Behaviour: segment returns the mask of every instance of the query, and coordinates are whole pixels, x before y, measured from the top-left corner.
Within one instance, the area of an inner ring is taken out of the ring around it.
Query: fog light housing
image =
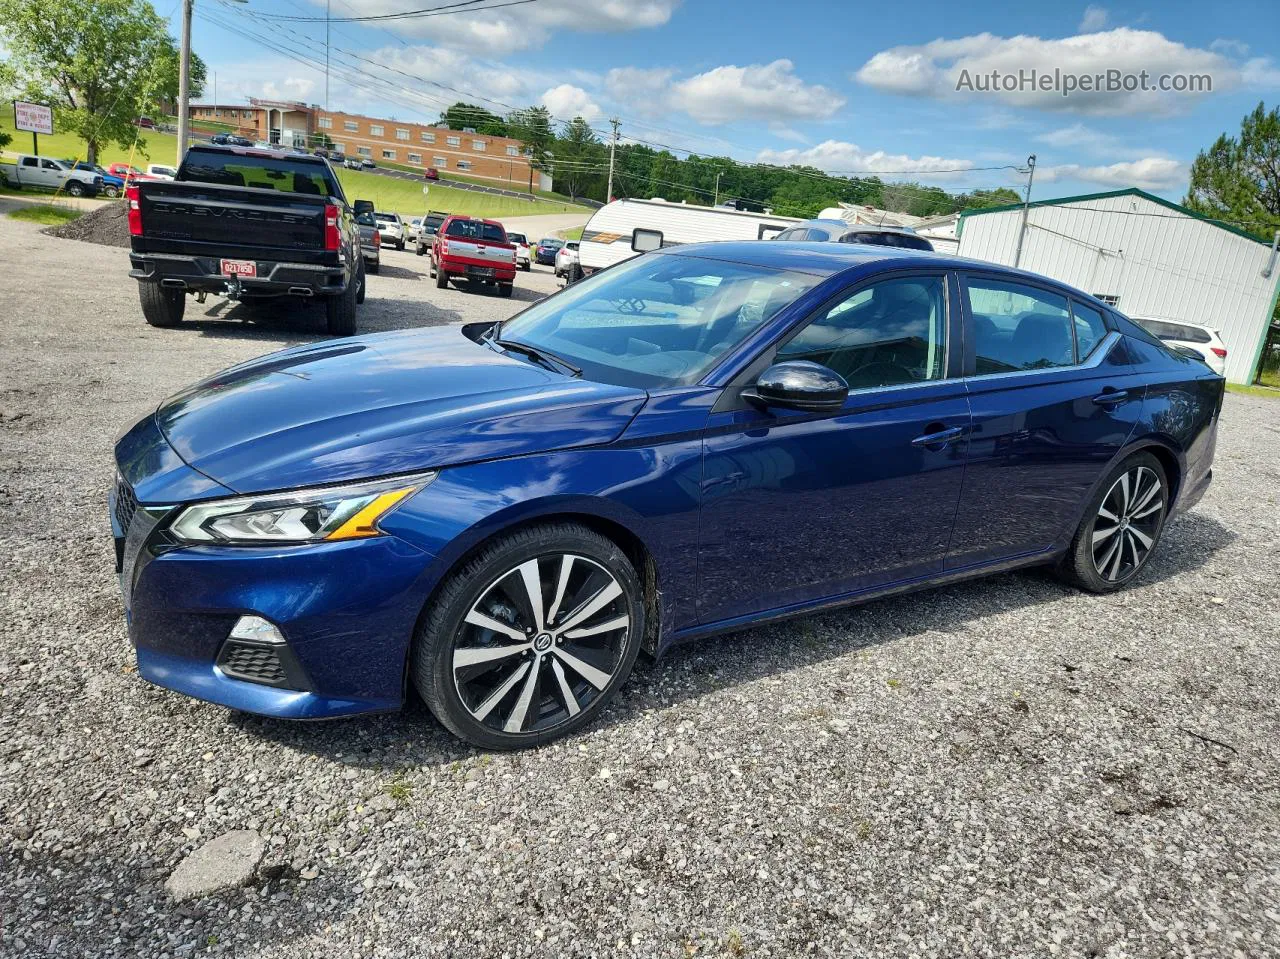
[[[216,664],[221,673],[231,679],[284,689],[309,690],[310,686],[307,676],[279,628],[265,618],[255,615],[243,615],[236,620],[217,657]]]

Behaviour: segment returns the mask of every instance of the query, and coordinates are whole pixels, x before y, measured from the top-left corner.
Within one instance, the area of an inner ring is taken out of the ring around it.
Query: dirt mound
[[[130,244],[127,217],[127,203],[122,201],[108,203],[65,224],[45,230],[46,234],[57,237],[80,240],[103,245],[127,248]]]

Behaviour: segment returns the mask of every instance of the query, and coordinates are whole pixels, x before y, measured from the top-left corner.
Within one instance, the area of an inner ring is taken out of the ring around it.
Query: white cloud
[[[317,85],[315,81],[307,78],[292,76],[287,76],[278,83],[274,81],[268,81],[262,85],[260,96],[269,99],[306,102]]]
[[[1238,40],[1225,38],[1219,38],[1211,42],[1209,46],[1210,50],[1232,57],[1243,58],[1248,55],[1250,48],[1248,44]]]
[[[553,33],[561,30],[577,32],[620,32],[658,27],[669,21],[680,0],[539,0],[539,2],[506,7],[402,19],[378,22],[379,27],[411,39],[429,39],[482,55],[499,56],[518,50],[541,46]],[[352,11],[361,16],[400,13],[407,9],[404,0],[345,0],[345,12]],[[313,6],[324,9],[324,0],[313,0]]]
[[[667,100],[674,71],[668,68],[658,67],[652,68],[622,67],[609,70],[604,79],[604,88],[612,99],[625,104],[645,116],[659,116],[668,110]]]
[[[792,165],[812,166],[829,173],[844,174],[900,174],[942,181],[957,174],[935,172],[944,171],[967,170],[975,165],[969,160],[931,156],[912,156],[904,154],[892,154],[881,151],[867,152],[856,144],[833,140],[828,140],[807,149],[763,150],[756,156],[758,162],[787,166]]]
[[[561,84],[545,91],[539,100],[558,119],[567,120],[580,116],[590,124],[604,117],[604,112],[584,89],[570,84]]]
[[[1053,182],[1065,179],[1077,180],[1113,188],[1137,187],[1151,191],[1166,190],[1183,186],[1188,182],[1188,170],[1180,161],[1166,158],[1148,157],[1139,160],[1099,166],[1085,166],[1077,164],[1066,164],[1036,169],[1036,183]]]
[[[1272,59],[1268,57],[1258,57],[1246,61],[1241,68],[1242,81],[1246,86],[1265,89],[1280,88],[1280,66]]]
[[[1100,31],[1106,27],[1109,19],[1109,13],[1106,8],[1090,4],[1085,10],[1079,28],[1079,33],[1091,33]]]
[[[792,60],[779,59],[770,63],[745,66],[724,65],[675,83],[670,92],[671,103],[702,122],[714,125],[735,120],[768,118],[776,122],[806,119],[824,119],[835,113],[846,102],[838,94],[822,86],[806,84],[795,74]]]
[[[1126,75],[1146,71],[1153,82],[1163,74],[1211,74],[1213,91],[1225,90],[1240,82],[1239,66],[1218,52],[1191,47],[1168,39],[1158,32],[1120,28],[1054,40],[1022,35],[1006,38],[987,33],[950,40],[942,39],[916,46],[898,46],[875,54],[854,74],[857,81],[885,92],[942,99],[982,97],[1011,105],[1057,111],[1118,115],[1173,111],[1195,99],[1193,94],[1168,94],[1151,91],[1081,92],[1065,97],[1058,91],[1037,89],[990,92],[956,91],[959,79],[988,77],[994,71],[1007,76],[1034,69],[1042,75],[1054,73],[1096,76],[1115,69]]]

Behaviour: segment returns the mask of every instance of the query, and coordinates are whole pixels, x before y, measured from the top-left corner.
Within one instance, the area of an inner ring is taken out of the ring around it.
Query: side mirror
[[[631,249],[635,252],[643,253],[660,249],[663,245],[664,233],[656,230],[637,228],[633,230]]]
[[[760,374],[754,386],[743,391],[743,397],[760,407],[774,407],[805,412],[835,412],[842,408],[849,391],[848,383],[838,374],[826,366],[810,361],[786,361],[770,366]]]

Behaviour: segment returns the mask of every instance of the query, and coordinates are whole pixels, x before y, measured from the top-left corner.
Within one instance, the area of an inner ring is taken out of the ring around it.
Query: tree
[[[507,136],[508,132],[506,124],[501,118],[483,107],[459,101],[447,108],[440,116],[440,122],[454,130],[473,129],[480,134],[495,136]]]
[[[605,160],[604,148],[592,129],[581,116],[576,116],[564,126],[563,134],[556,140],[553,167],[555,178],[561,186],[562,192],[566,192],[572,197],[587,196],[591,187],[598,182],[603,188],[603,180],[600,174],[600,166]]]
[[[1192,165],[1189,188],[1184,204],[1197,212],[1210,217],[1232,221],[1266,241],[1270,241],[1280,226],[1280,107],[1268,112],[1261,101],[1252,112],[1244,117],[1239,137],[1221,135],[1207,151],[1200,152]]]
[[[535,105],[523,110],[515,110],[508,115],[506,123],[509,136],[520,141],[528,156],[530,164],[532,189],[532,172],[550,169],[551,151],[555,138],[550,112],[545,106]]]
[[[967,194],[961,194],[955,198],[959,209],[974,209],[1022,203],[1023,197],[1015,191],[1006,187],[1001,187],[993,190],[974,190]]]
[[[95,163],[100,146],[111,141],[127,148],[139,137],[133,121],[140,115],[154,113],[162,100],[176,98],[178,87],[178,51],[166,28],[166,23],[146,0],[59,0],[54,4],[39,0],[0,0],[0,38],[9,50],[9,63],[26,98],[52,105],[58,128],[78,134],[87,144],[87,160]],[[205,67],[193,54],[191,88],[194,96],[203,88]]]

